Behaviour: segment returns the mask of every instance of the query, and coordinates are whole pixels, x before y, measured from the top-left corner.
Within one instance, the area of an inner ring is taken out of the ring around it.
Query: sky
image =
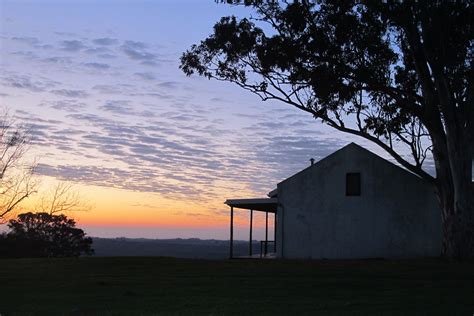
[[[234,15],[242,17],[252,13],[248,9],[216,3],[212,0],[110,1],[106,0],[22,1],[0,1],[0,107],[7,108],[16,121],[27,126],[31,136],[31,144],[27,158],[38,162],[36,176],[40,184],[39,194],[22,205],[22,210],[31,210],[37,199],[60,181],[72,183],[76,191],[93,206],[89,211],[70,214],[89,235],[103,237],[185,238],[229,239],[229,209],[223,202],[229,198],[265,197],[278,182],[307,167],[311,158],[318,160],[352,141],[383,155],[376,147],[361,140],[332,130],[299,110],[276,102],[265,102],[229,83],[213,81],[194,76],[186,77],[179,68],[179,59],[182,53],[211,33],[213,24],[223,16]],[[248,233],[248,211],[237,211],[235,238],[244,240]],[[262,238],[264,215],[257,214],[254,238]]]

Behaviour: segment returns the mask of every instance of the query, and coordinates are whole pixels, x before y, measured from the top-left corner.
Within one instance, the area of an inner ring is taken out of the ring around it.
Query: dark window
[[[346,176],[346,196],[360,196],[361,194],[361,178],[360,173],[347,173]]]

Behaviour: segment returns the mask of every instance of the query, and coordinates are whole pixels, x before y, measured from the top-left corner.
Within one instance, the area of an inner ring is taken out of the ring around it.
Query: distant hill
[[[93,247],[95,251],[95,256],[160,256],[184,258],[221,259],[226,259],[229,255],[229,241],[223,240],[202,240],[197,238],[185,239],[150,239],[140,238],[136,239],[128,238],[103,238],[93,237]],[[248,255],[248,241],[234,241],[234,255],[239,256]],[[253,254],[260,254],[260,243],[254,240],[253,245]],[[272,250],[273,245],[269,246]]]

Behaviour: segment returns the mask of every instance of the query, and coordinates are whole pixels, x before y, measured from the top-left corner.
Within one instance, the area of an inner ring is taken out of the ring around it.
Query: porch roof
[[[245,209],[272,213],[276,213],[277,209],[278,199],[276,198],[252,198],[250,199],[229,199],[225,201],[225,204],[235,208]]]

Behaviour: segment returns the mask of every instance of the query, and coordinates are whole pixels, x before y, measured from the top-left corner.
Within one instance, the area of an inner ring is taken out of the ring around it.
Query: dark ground
[[[451,263],[436,259],[395,261],[376,260],[344,261],[223,260],[219,261],[142,257],[102,257],[71,259],[14,259],[0,260],[0,315],[154,315],[158,314],[175,315],[203,314],[208,315],[248,315],[252,314],[281,315],[350,314],[419,315],[472,315],[474,311],[474,263]]]
[[[145,257],[152,256],[163,256],[181,258],[206,259],[225,259],[229,257],[229,240],[207,240],[194,238],[186,239],[156,239],[134,238],[101,238],[93,237],[93,246],[96,256],[112,256],[116,257],[131,256],[141,256]],[[244,241],[234,240],[234,252],[235,256],[241,256],[248,255],[249,241]],[[260,243],[254,240],[253,245],[253,254],[260,254]],[[273,249],[273,244],[269,244],[269,251]]]

